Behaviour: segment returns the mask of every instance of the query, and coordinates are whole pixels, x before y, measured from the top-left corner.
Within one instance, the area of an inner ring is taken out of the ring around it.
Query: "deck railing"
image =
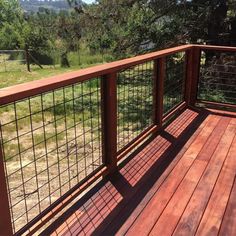
[[[0,235],[21,235],[27,233],[32,234],[41,228],[99,178],[111,174],[117,169],[118,163],[149,135],[156,134],[171,117],[181,110],[189,106],[194,106],[196,102],[202,102],[214,105],[220,104],[231,108],[236,106],[236,96],[235,48],[190,45],[186,45],[102,65],[45,79],[11,87],[0,90],[1,139],[0,166],[0,200],[1,210]]]

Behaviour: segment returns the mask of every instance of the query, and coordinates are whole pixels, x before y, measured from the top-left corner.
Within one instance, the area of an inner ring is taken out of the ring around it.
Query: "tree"
[[[94,47],[101,48],[105,38],[107,43],[106,46],[110,49],[112,53],[118,57],[124,57],[130,54],[144,53],[143,52],[190,42],[195,43],[221,44],[226,44],[230,45],[235,43],[235,30],[236,26],[235,13],[235,4],[233,4],[233,0],[229,1],[225,0],[169,0],[110,0],[97,0],[96,4],[85,6],[81,14],[84,22],[84,31],[90,46]]]
[[[0,0],[0,49],[16,49],[21,48],[24,43],[24,41],[21,35],[22,35],[22,30],[24,26],[23,12],[22,11],[17,0],[8,1]]]

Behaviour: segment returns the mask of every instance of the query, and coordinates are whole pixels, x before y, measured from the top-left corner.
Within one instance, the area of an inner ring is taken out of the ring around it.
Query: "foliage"
[[[17,0],[8,1],[2,0],[0,0],[0,49],[11,49],[20,48],[23,43],[23,40],[21,34],[22,34],[23,20],[23,15]]]
[[[0,0],[0,49],[22,49],[29,46],[33,51],[33,56],[37,58],[42,64],[56,64],[55,54],[59,55],[62,61],[70,62],[68,56],[70,52],[79,52],[82,44],[86,44],[92,55],[97,54],[105,55],[109,54],[117,58],[123,58],[128,56],[186,43],[202,43],[215,44],[236,45],[236,8],[233,0],[131,0],[98,0],[93,4],[84,4],[79,0],[67,0],[68,4],[71,8],[67,10],[55,11],[50,8],[43,8],[44,5],[36,0],[31,0],[32,4],[41,5],[37,12],[31,12],[23,13],[17,0],[8,1]],[[48,4],[58,4],[53,1],[49,1]]]
[[[94,49],[103,49],[110,50],[116,57],[124,57],[133,54],[138,54],[143,52],[190,42],[195,43],[221,44],[235,45],[236,26],[235,5],[233,1],[221,0],[189,0],[149,0],[117,0],[97,0],[96,4],[85,7],[83,12],[81,13],[83,20],[86,24],[84,30],[90,47]]]

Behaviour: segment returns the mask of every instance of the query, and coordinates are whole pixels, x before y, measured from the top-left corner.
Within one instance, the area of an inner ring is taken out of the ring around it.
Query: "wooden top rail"
[[[8,104],[9,103],[26,98],[30,96],[34,96],[39,94],[53,90],[76,83],[81,82],[86,80],[122,70],[132,66],[139,64],[165,56],[190,49],[194,46],[192,45],[184,45],[151,53],[126,59],[92,67],[73,72],[71,72],[47,78],[22,84],[0,89],[0,105]]]
[[[209,50],[220,51],[236,52],[236,47],[220,46],[203,45],[192,45],[196,48],[197,46],[197,48]]]
[[[134,57],[113,62],[91,67],[77,71],[67,73],[51,77],[17,85],[1,89],[0,90],[0,105],[3,105],[32,96],[33,96],[53,90],[76,83],[91,79],[97,77],[102,76],[106,74],[112,73],[149,61],[153,60],[179,52],[188,50],[193,48],[197,48],[209,50],[222,51],[236,52],[236,47],[217,46],[203,45],[198,45],[188,44],[190,45],[185,45],[163,50]]]

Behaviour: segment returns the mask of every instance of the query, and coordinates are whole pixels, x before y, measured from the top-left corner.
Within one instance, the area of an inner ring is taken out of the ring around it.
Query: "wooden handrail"
[[[236,52],[236,47],[222,46],[206,45],[193,45],[194,48],[198,48],[204,50],[204,49],[207,50],[222,51],[232,52]]]
[[[34,96],[48,91],[53,90],[76,83],[102,76],[122,70],[130,67],[139,64],[172,54],[190,49],[192,48],[192,45],[185,45],[183,46],[176,47],[169,49],[167,49],[139,56],[109,63],[88,68],[73,72],[66,73],[61,75],[58,75],[44,79],[39,80],[0,89],[0,105],[3,105],[9,103],[26,98],[30,96]]]

